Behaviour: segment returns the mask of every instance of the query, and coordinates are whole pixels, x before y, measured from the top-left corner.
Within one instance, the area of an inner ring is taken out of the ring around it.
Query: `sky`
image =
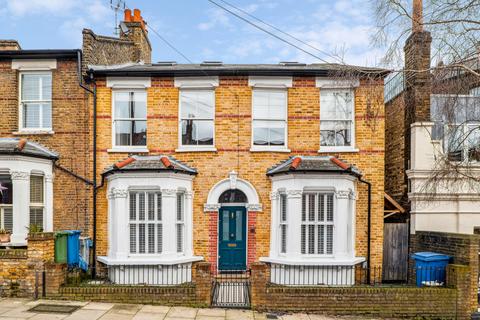
[[[303,40],[321,51],[302,46],[319,57],[313,57],[258,30],[212,4],[207,0],[126,0],[127,8],[139,8],[147,24],[171,43],[189,59],[194,62],[209,60],[222,61],[226,63],[277,63],[281,61],[295,61],[307,63],[326,62],[338,62],[340,58],[350,64],[374,66],[378,64],[383,54],[382,48],[373,48],[370,40],[374,30],[373,10],[367,0],[226,0],[255,16]],[[0,0],[0,39],[15,39],[19,41],[23,49],[64,49],[81,47],[81,29],[90,27],[96,34],[113,35],[115,22],[114,12],[110,7],[110,0]],[[170,48],[153,32],[148,32],[152,47],[152,61],[176,61],[181,64],[187,62],[183,57]],[[123,12],[118,15],[123,18]]]

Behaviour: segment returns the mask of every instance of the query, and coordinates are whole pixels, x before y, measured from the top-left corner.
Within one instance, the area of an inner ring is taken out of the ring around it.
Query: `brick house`
[[[204,260],[211,263],[214,270],[246,270],[254,261],[263,261],[288,267],[294,265],[337,265],[352,266],[369,260],[371,266],[380,266],[382,261],[384,178],[384,140],[383,77],[388,73],[384,70],[353,67],[350,76],[340,76],[338,65],[286,63],[275,65],[229,65],[216,62],[206,62],[201,64],[151,63],[147,61],[116,65],[90,64],[87,71],[95,83],[97,95],[97,179],[103,181],[98,191],[97,223],[97,259],[109,267],[110,273],[127,275],[136,265],[188,265],[195,261]],[[144,30],[144,23],[127,11],[125,21]],[[369,222],[367,183],[371,183],[371,209]],[[160,281],[162,269],[158,269],[151,281]],[[108,52],[109,45],[102,48]]]
[[[90,222],[90,187],[88,181],[82,178],[88,177],[91,172],[88,162],[89,153],[88,104],[85,95],[78,82],[78,67],[81,56],[80,50],[22,50],[15,40],[0,40],[0,68],[1,90],[0,107],[2,114],[0,121],[0,227],[12,233],[9,246],[25,245],[29,226],[34,224],[48,231],[63,229],[79,229],[88,233]]]

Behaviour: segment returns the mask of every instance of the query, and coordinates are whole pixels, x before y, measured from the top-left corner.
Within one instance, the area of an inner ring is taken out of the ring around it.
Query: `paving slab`
[[[1,315],[3,317],[9,317],[23,319],[28,319],[36,315],[36,313],[26,311],[32,307],[28,306],[21,305],[21,306],[12,309],[6,312]]]
[[[54,313],[56,314],[48,313],[40,313],[28,319],[33,320],[60,320],[64,319],[69,315],[67,314],[62,314]]]
[[[197,314],[197,318],[196,316],[195,320],[223,320],[226,318],[223,316],[206,316],[202,315],[198,316]]]
[[[107,312],[112,313],[125,314],[132,315],[136,314],[143,306],[144,305],[130,304],[116,304]]]
[[[108,312],[98,319],[101,320],[131,320],[133,319],[133,315],[131,314],[113,313]]]
[[[204,316],[217,317],[221,317],[225,318],[226,314],[226,310],[225,309],[215,308],[201,308],[203,309],[198,309],[197,316]]]
[[[84,309],[80,309],[65,318],[65,320],[87,320],[85,319],[92,320],[96,320],[98,319],[106,313],[106,311],[104,310]]]
[[[254,319],[254,316],[253,311],[246,310],[232,309],[227,309],[226,312],[226,319],[229,320],[249,320]]]
[[[107,303],[95,302],[91,302],[82,308],[83,309],[101,310],[105,310],[106,311],[111,309],[114,305],[113,303]]]
[[[166,314],[170,311],[171,307],[166,306],[150,305],[144,305],[140,310],[140,312],[146,312],[159,313]]]
[[[279,319],[286,320],[310,320],[310,319],[309,315],[300,313],[298,314],[287,314],[280,317],[279,318]]]
[[[173,318],[194,319],[195,319],[198,310],[196,308],[180,307],[172,307],[168,313],[166,319]]]
[[[161,320],[165,319],[166,315],[166,313],[162,313],[150,312],[138,311],[140,312],[136,313],[132,320]]]

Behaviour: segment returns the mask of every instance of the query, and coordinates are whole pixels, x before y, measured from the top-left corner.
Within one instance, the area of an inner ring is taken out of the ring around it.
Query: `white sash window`
[[[51,72],[20,72],[20,129],[33,131],[38,130],[52,130],[52,76]]]

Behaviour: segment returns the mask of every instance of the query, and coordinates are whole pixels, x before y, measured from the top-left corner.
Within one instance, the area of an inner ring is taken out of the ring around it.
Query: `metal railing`
[[[220,272],[212,277],[212,306],[217,307],[242,308],[246,308],[250,307],[251,288],[250,277],[250,270],[241,270],[237,271]]]
[[[344,286],[367,285],[376,286],[395,283],[399,284],[408,282],[406,273],[405,278],[394,281],[384,282],[383,277],[386,273],[395,274],[401,274],[406,271],[390,270],[386,270],[381,267],[374,267],[370,268],[360,265],[351,266],[329,265],[292,265],[270,264],[270,283],[291,286]],[[439,267],[423,267],[413,270],[413,274],[417,280],[417,284],[423,286],[445,286],[446,276],[445,268]]]

